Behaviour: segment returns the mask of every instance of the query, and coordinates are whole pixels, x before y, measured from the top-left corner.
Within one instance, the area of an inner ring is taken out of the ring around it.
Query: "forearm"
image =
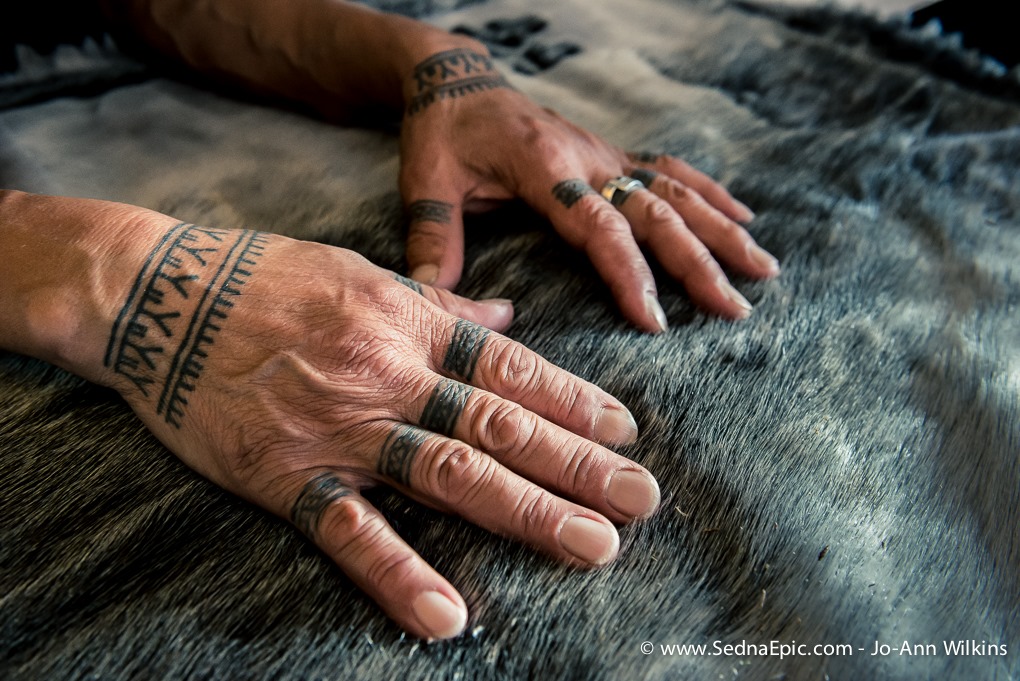
[[[357,110],[385,108],[400,112],[404,104],[404,90],[415,65],[435,53],[463,46],[485,53],[481,44],[408,18],[384,13],[338,0],[104,0],[106,11],[113,19],[159,51],[198,70],[240,82],[253,90],[307,103],[327,117],[342,118]]]
[[[111,385],[110,373],[103,367],[103,353],[112,320],[129,284],[132,269],[144,254],[145,245],[161,222],[172,223],[166,216],[117,203],[27,194],[13,191],[0,191],[0,252],[5,253],[5,265],[0,271],[0,348],[43,359],[100,384]]]

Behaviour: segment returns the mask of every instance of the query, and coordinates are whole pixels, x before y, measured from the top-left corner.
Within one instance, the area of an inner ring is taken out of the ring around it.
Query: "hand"
[[[736,319],[748,316],[752,306],[732,287],[715,258],[742,274],[755,278],[769,278],[780,272],[776,259],[759,247],[739,222],[749,222],[754,214],[718,184],[680,160],[662,155],[628,154],[510,89],[480,48],[451,49],[422,62],[408,81],[404,91],[409,103],[403,124],[401,188],[410,221],[407,256],[412,279],[446,288],[457,285],[463,266],[463,212],[518,195],[547,218],[569,244],[586,252],[608,286],[627,319],[648,332],[664,331],[668,323],[658,302],[654,278],[639,246],[645,246],[670,274],[682,282],[694,301],[709,312]],[[637,178],[647,185],[613,206],[597,192],[609,179],[623,175]]]
[[[655,480],[641,467],[593,442],[624,443],[635,440],[638,431],[628,411],[610,395],[558,368],[492,330],[508,327],[513,311],[506,301],[473,302],[393,275],[347,250],[256,233],[206,229],[163,222],[150,254],[136,259],[134,287],[125,292],[107,344],[107,382],[118,388],[152,432],[192,468],[223,487],[295,523],[404,629],[425,639],[454,636],[466,626],[467,608],[457,590],[410,549],[360,491],[384,483],[431,507],[456,513],[494,532],[523,541],[559,559],[585,567],[613,561],[620,545],[614,525],[653,513],[660,497]]]

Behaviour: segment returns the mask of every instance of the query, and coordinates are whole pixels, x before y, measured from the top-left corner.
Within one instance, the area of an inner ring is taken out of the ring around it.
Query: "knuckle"
[[[672,207],[668,203],[657,198],[645,203],[644,210],[644,219],[648,222],[653,224],[660,223],[675,223],[681,219]]]
[[[563,420],[569,423],[592,423],[594,415],[591,402],[588,397],[585,387],[579,381],[571,380],[563,384],[560,389],[557,401],[563,415]]]
[[[563,468],[558,482],[560,489],[578,491],[587,489],[591,481],[595,479],[601,458],[595,449],[591,445],[583,444],[576,448]]]
[[[334,545],[340,553],[344,553],[356,542],[379,530],[372,527],[371,516],[367,511],[358,501],[348,498],[342,498],[332,503],[327,509],[322,520],[319,534],[328,542]]]
[[[699,244],[694,250],[691,256],[692,270],[703,272],[707,270],[712,270],[713,272],[719,268],[712,254],[703,244]]]
[[[387,591],[392,590],[394,585],[407,581],[415,570],[415,559],[407,553],[402,551],[381,551],[370,564],[366,572],[366,578],[370,584],[388,587]]]
[[[516,403],[501,400],[493,401],[492,405],[479,411],[472,428],[491,455],[504,456],[515,451],[520,452],[527,451],[531,442],[535,436],[536,425],[534,416]]]
[[[680,204],[690,202],[694,193],[693,190],[683,183],[673,180],[667,183],[666,188],[667,197],[669,201]]]
[[[587,234],[590,240],[601,239],[611,239],[615,240],[631,234],[630,226],[618,211],[607,202],[603,201],[597,201],[588,214]]]
[[[520,138],[524,148],[529,150],[534,156],[542,159],[550,167],[560,167],[567,158],[567,150],[555,120],[536,116],[523,116],[520,121]]]
[[[533,355],[520,344],[508,340],[504,342],[494,352],[494,362],[497,369],[496,374],[503,385],[512,390],[518,389],[522,387],[529,388],[541,378],[541,367]]]
[[[428,468],[429,486],[439,492],[450,503],[456,506],[468,503],[485,487],[485,482],[492,474],[490,459],[465,443],[457,441],[450,441],[436,451]]]
[[[548,521],[555,511],[553,498],[538,487],[529,487],[523,491],[517,502],[511,516],[515,525],[526,535],[535,535],[549,525]]]

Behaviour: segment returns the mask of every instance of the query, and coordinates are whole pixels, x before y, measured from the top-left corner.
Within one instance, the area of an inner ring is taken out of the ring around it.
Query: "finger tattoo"
[[[398,274],[394,274],[393,276],[396,281],[411,289],[419,294],[423,294],[422,285],[418,282]]]
[[[180,428],[188,401],[188,393],[193,391],[208,362],[208,350],[223,327],[268,243],[266,235],[250,230],[239,232],[179,224],[166,232],[144,262],[111,329],[103,364],[132,382],[144,397],[151,399],[156,413],[172,426]]]
[[[407,116],[412,116],[440,100],[459,97],[496,88],[510,88],[509,84],[504,77],[495,67],[490,57],[469,49],[459,48],[438,53],[421,62],[414,68],[411,77],[415,80],[416,93],[411,99],[406,110]]]
[[[378,472],[398,483],[406,486],[409,485],[411,467],[414,459],[427,437],[427,432],[409,425],[400,425],[393,428],[387,437],[383,445],[377,467]]]
[[[435,387],[423,411],[419,424],[424,428],[443,435],[452,436],[454,428],[464,408],[473,388],[457,381],[443,379]]]
[[[291,511],[291,521],[305,534],[312,539],[316,538],[319,524],[326,509],[329,505],[337,500],[352,495],[353,491],[345,485],[333,474],[327,472],[317,476],[307,483],[299,494]]]
[[[569,179],[557,183],[552,189],[553,196],[562,204],[567,208],[571,207],[584,196],[590,194],[595,194],[594,189],[587,183],[580,179]]]
[[[642,151],[628,153],[628,156],[633,160],[644,163],[655,163],[661,159],[664,155],[656,152]]]
[[[655,171],[643,168],[636,168],[628,174],[630,177],[639,181],[648,189],[658,176],[659,174]]]
[[[407,209],[409,223],[428,221],[444,224],[449,224],[451,220],[453,205],[442,201],[425,199],[412,202]]]
[[[489,334],[489,330],[477,324],[462,319],[457,321],[452,338],[444,359],[442,368],[453,375],[466,380],[470,380],[478,360]]]

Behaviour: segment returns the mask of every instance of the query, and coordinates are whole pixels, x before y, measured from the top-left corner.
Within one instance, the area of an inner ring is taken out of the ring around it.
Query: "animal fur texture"
[[[591,266],[524,206],[512,205],[469,221],[463,295],[513,298],[518,315],[508,335],[618,396],[633,410],[643,434],[624,451],[658,476],[664,499],[656,517],[621,530],[622,554],[608,569],[580,572],[383,489],[369,493],[403,537],[465,593],[472,615],[467,634],[431,646],[406,637],[313,546],[289,526],[194,475],[150,436],[117,395],[25,357],[0,356],[0,677],[19,679],[215,678],[220,679],[1019,679],[1020,654],[1020,79],[960,49],[951,38],[854,13],[694,1],[497,0],[431,16],[445,27],[484,33],[489,20],[539,16],[545,24],[499,55],[513,86],[626,148],[676,153],[717,178],[758,212],[750,231],[783,262],[783,274],[772,282],[735,281],[756,307],[750,320],[733,324],[697,312],[679,285],[656,272],[671,330],[660,336],[642,335],[624,322]],[[72,61],[100,84],[85,97],[36,96],[0,111],[7,185],[127,201],[205,225],[258,228],[355,249],[379,264],[401,271],[404,230],[397,187],[398,143],[390,132],[343,128],[162,78],[146,78],[107,47],[84,50]],[[36,61],[0,82],[8,90],[59,81],[62,61]],[[528,47],[553,48],[564,42],[581,50],[527,73]],[[734,645],[729,654],[669,653],[671,644]],[[841,654],[798,654],[826,644],[851,646]]]

